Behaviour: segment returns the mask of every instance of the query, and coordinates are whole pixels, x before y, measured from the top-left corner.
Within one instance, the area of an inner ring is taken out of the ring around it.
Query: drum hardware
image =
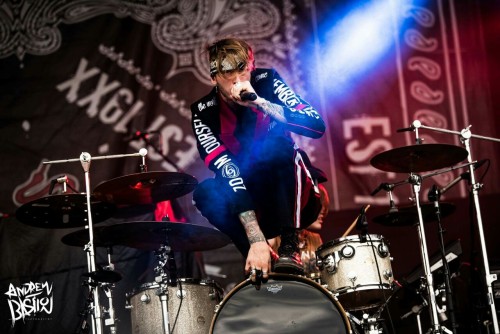
[[[418,144],[405,148],[399,148],[381,153],[370,160],[376,167],[385,171],[400,172],[409,172],[409,177],[405,180],[395,184],[388,190],[392,191],[397,186],[407,183],[411,185],[414,196],[415,206],[418,219],[415,220],[418,232],[421,254],[425,276],[427,280],[428,293],[433,331],[435,333],[441,333],[444,327],[440,325],[438,315],[435,297],[432,292],[433,286],[433,280],[429,262],[422,210],[422,206],[420,202],[420,190],[423,179],[449,171],[450,170],[442,170],[422,176],[414,172],[446,167],[444,163],[449,164],[457,163],[467,155],[467,150],[450,145],[430,144]],[[468,162],[470,163],[450,168],[454,169],[467,166],[470,166],[476,162]],[[446,154],[439,154],[439,159],[431,159],[431,155],[435,155],[439,152],[446,152]],[[422,140],[417,137],[416,142],[418,143]],[[405,153],[409,156],[404,157]],[[433,162],[427,162],[429,159]]]
[[[92,200],[90,190],[90,166],[92,160],[97,160],[128,157],[143,157],[143,162],[148,151],[145,149],[140,149],[138,153],[106,156],[100,156],[92,157],[88,152],[82,152],[79,158],[62,160],[44,161],[43,164],[50,164],[74,162],[80,162],[84,171],[85,183],[85,201],[86,207],[84,211],[87,215],[87,220],[85,225],[88,226],[88,234],[89,242],[83,247],[87,257],[88,272],[93,273],[97,272],[97,268],[95,260],[95,248],[93,235],[94,231],[93,220],[94,216],[92,210]],[[94,334],[103,334],[103,324],[102,309],[100,304],[98,287],[100,283],[95,280],[93,274],[90,274],[88,280],[89,296],[87,299],[85,310],[82,312],[83,316],[91,315],[91,322],[90,326]],[[78,328],[79,332],[88,331],[88,324],[86,320],[82,320]],[[110,330],[115,331],[114,320],[106,322],[111,326]],[[112,299],[110,294],[109,300]]]
[[[380,326],[382,319],[378,315],[374,316],[368,313],[364,312],[362,314],[361,320],[357,318],[351,313],[347,312],[348,317],[357,325],[361,327],[363,334],[382,334],[383,330]],[[354,326],[353,329],[356,334],[359,333]]]
[[[412,123],[411,127],[417,134],[419,128],[444,133],[458,135],[468,154],[467,158],[471,165],[469,165],[471,192],[473,197],[480,242],[485,276],[486,288],[487,291],[486,298],[491,309],[491,316],[493,324],[494,334],[500,334],[500,330],[498,321],[496,308],[493,297],[492,283],[497,279],[497,275],[491,274],[489,266],[487,252],[484,235],[483,226],[478,193],[483,186],[475,181],[474,169],[472,162],[472,156],[470,142],[471,138],[496,142],[500,143],[500,139],[472,134],[470,125],[460,131],[452,131],[423,125],[420,121],[416,120]]]
[[[472,162],[470,151],[470,139],[472,136],[469,129],[470,127],[459,132],[438,129],[424,126],[418,121],[414,121],[410,128],[403,129],[400,131],[415,131],[416,135],[416,145],[384,152],[371,159],[371,162],[375,167],[386,171],[410,173],[408,181],[412,186],[418,217],[418,228],[422,260],[425,276],[427,280],[428,295],[430,306],[433,333],[440,333],[447,330],[445,327],[440,325],[438,316],[436,300],[433,291],[433,286],[432,275],[428,258],[424,226],[419,196],[422,177],[416,174],[417,172],[440,168],[456,163],[467,156],[470,175],[482,245],[483,258],[487,275],[486,279],[488,287],[488,296],[491,296],[491,281],[497,279],[488,273],[489,272],[482,228],[481,216],[479,208],[479,204],[477,191],[482,187],[474,182],[474,166],[478,162]],[[431,144],[423,145],[421,139],[418,135],[419,128],[423,128],[442,132],[459,134],[466,149],[459,149],[449,145],[443,146],[439,144]],[[494,309],[494,303],[490,303],[492,310],[492,315],[495,325],[495,333],[498,333],[498,324],[496,320],[496,313]],[[408,157],[404,157],[405,153]]]
[[[438,190],[436,185],[434,184],[429,191],[428,196],[428,200],[434,204],[436,218],[438,230],[438,236],[444,275],[444,295],[443,297],[445,302],[441,308],[436,304],[437,311],[440,318],[441,322],[445,322],[447,319],[445,312],[447,308],[450,316],[450,323],[452,330],[450,333],[456,333],[457,324],[456,321],[454,308],[452,295],[452,291],[450,277],[450,271],[446,257],[446,251],[444,241],[444,230],[441,223],[440,205],[439,201],[440,201],[441,192]],[[429,269],[432,275],[432,269],[429,260]],[[447,328],[443,327],[441,328],[446,332]],[[438,289],[437,291],[442,291]]]

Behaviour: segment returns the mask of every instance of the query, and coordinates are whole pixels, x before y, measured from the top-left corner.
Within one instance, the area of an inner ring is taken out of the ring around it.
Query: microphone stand
[[[435,211],[437,220],[438,228],[439,243],[441,252],[441,256],[443,264],[443,268],[445,281],[445,290],[447,305],[449,311],[451,328],[452,332],[456,334],[457,325],[454,310],[454,304],[452,298],[452,293],[450,277],[450,272],[448,264],[446,257],[446,253],[443,235],[445,231],[442,227],[441,220],[441,216],[439,202],[441,194],[436,185],[434,185],[431,189],[428,194],[429,201],[434,203]],[[442,312],[443,314],[447,310],[443,308]]]
[[[487,289],[486,299],[491,309],[491,316],[495,334],[500,334],[500,331],[497,316],[496,307],[494,301],[492,284],[497,278],[497,274],[491,274],[488,262],[488,258],[484,234],[481,211],[479,202],[478,193],[482,186],[482,185],[475,182],[474,169],[471,163],[469,166],[471,181],[473,198],[476,211],[477,224],[479,233],[485,276],[486,287]],[[500,139],[482,136],[473,135],[470,130],[471,125],[460,131],[461,132],[436,128],[422,125],[420,121],[416,120],[412,123],[412,127],[416,130],[421,128],[444,133],[459,135],[461,141],[464,145],[468,153],[467,161],[472,162],[472,157],[470,143],[470,139],[473,138],[492,141],[500,143]]]

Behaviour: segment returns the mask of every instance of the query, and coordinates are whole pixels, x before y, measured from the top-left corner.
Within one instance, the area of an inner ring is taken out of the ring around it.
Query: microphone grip
[[[252,92],[243,91],[241,92],[240,93],[240,97],[242,101],[255,101],[257,99],[257,95],[256,94]]]

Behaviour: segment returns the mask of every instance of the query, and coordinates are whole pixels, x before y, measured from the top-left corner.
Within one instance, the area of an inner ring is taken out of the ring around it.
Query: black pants
[[[271,162],[267,164],[258,164],[245,177],[245,185],[253,200],[259,225],[267,240],[282,234],[283,229],[298,228],[305,228],[314,222],[320,210],[321,206],[319,193],[312,180],[299,152],[295,151],[295,155],[285,160]],[[206,179],[198,185],[193,194],[193,199],[196,206],[203,216],[207,218],[210,223],[222,232],[229,236],[242,254],[246,256],[249,249],[249,244],[247,236],[238,216],[239,212],[234,208],[234,203],[231,192],[226,189],[218,179]]]

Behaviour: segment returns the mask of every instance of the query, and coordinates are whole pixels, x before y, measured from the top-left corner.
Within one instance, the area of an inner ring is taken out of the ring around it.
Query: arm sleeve
[[[305,136],[317,139],[323,135],[325,131],[325,124],[322,118],[316,109],[298,95],[288,86],[277,72],[274,70],[272,91],[273,97],[273,102],[282,105],[284,109],[284,115],[287,121],[286,127],[290,131]]]
[[[209,169],[214,172],[222,187],[221,192],[233,199],[230,211],[236,214],[250,210],[254,210],[253,202],[246,188],[240,168],[234,156],[226,147],[219,137],[210,127],[196,111],[192,105],[192,127],[197,143],[198,150],[201,158]]]

